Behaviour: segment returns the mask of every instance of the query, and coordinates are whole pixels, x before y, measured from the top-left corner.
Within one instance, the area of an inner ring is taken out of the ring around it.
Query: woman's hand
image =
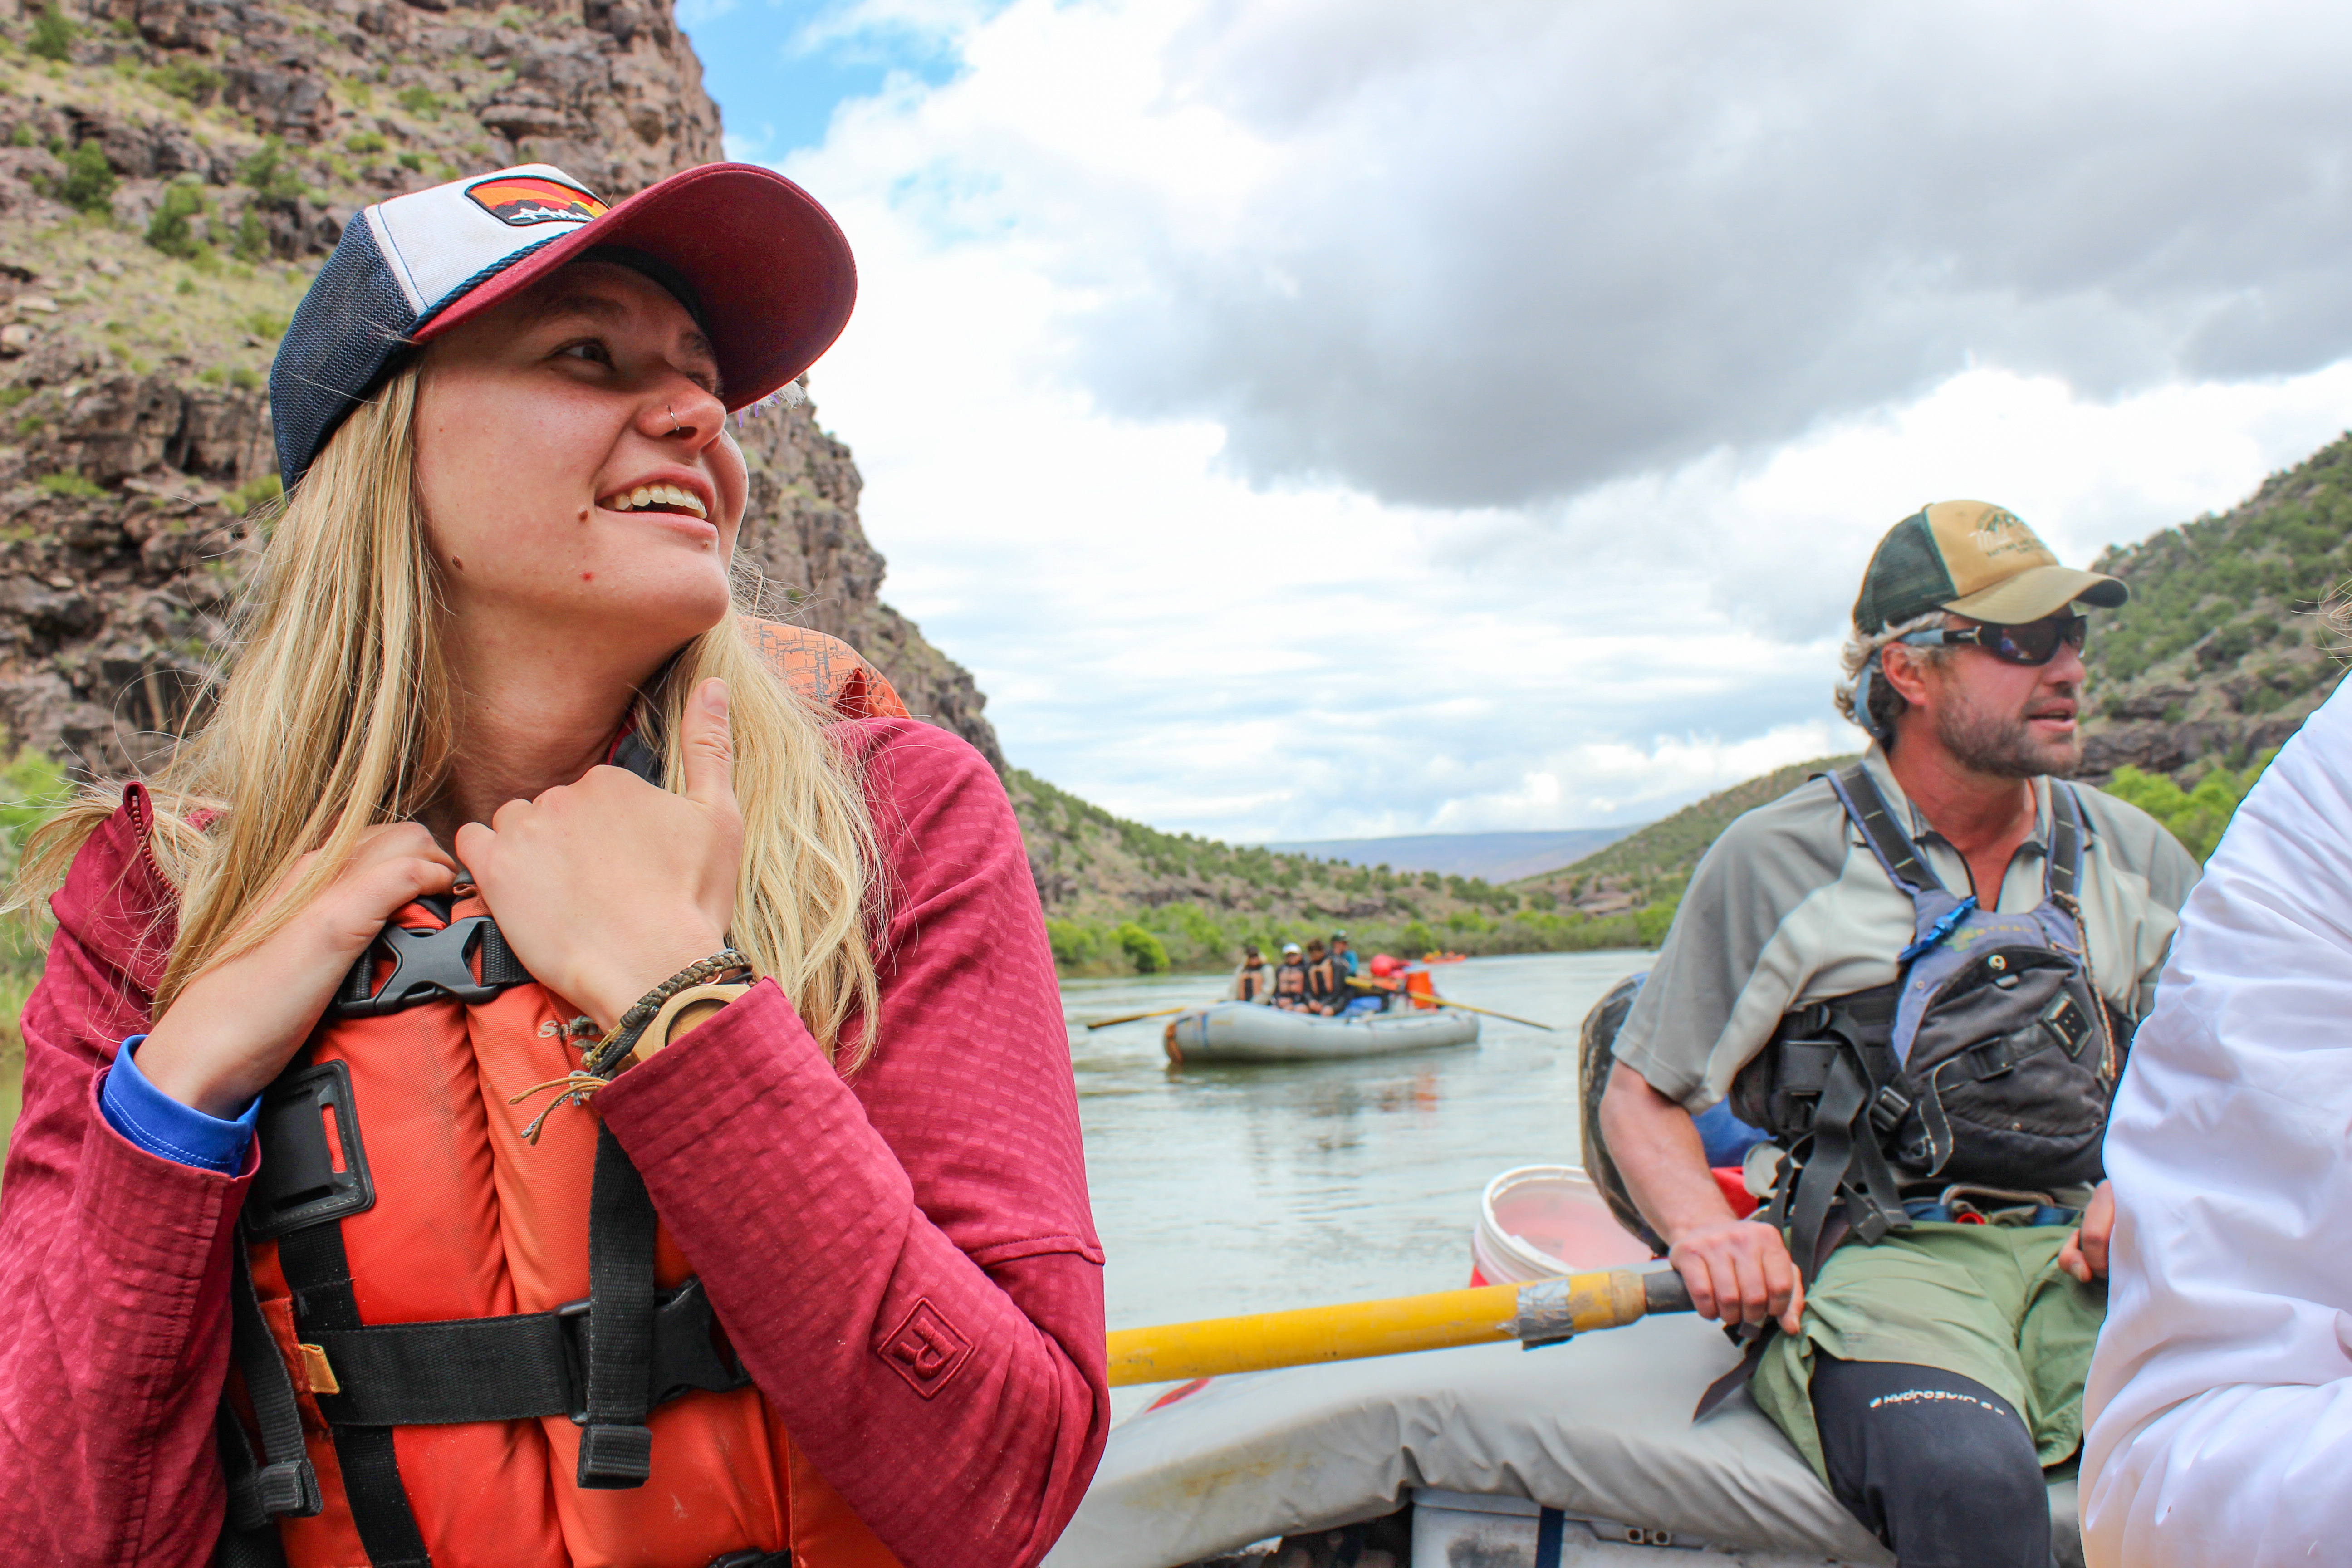
[[[2095,1188],[2077,1230],[2066,1242],[2058,1258],[2059,1266],[2082,1283],[2089,1284],[2108,1275],[2109,1249],[2115,1219],[2115,1205],[2111,1182],[2102,1181]]]
[[[137,1051],[140,1071],[161,1091],[209,1115],[233,1119],[278,1076],[311,1031],[347,973],[392,914],[418,897],[449,890],[455,879],[455,865],[423,826],[406,823],[373,827],[362,834],[351,865],[273,935],[249,952],[207,968],[190,981]],[[278,893],[310,868],[316,856],[298,859],[261,910],[275,908]]]
[[[604,1031],[654,985],[726,946],[741,852],[742,822],[731,785],[732,753],[725,682],[705,680],[687,704],[683,722],[686,793],[675,795],[614,766],[594,767],[582,780],[499,808],[488,826],[467,824],[456,833],[455,847],[513,951],[538,981],[585,1011]]]

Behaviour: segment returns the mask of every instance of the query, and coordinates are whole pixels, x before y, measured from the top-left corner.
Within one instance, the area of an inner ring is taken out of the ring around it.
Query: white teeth
[[[675,507],[707,521],[709,510],[698,496],[679,486],[661,483],[648,486],[640,486],[614,496],[608,503],[611,510],[641,510],[650,505]]]

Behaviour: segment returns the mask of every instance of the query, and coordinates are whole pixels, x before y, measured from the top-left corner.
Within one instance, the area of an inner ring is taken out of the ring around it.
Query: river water
[[[1160,1017],[1088,1032],[1089,1020],[1218,998],[1228,981],[1202,975],[1064,982],[1062,989],[1084,1129],[1095,1215],[1107,1253],[1108,1318],[1111,1329],[1464,1287],[1481,1191],[1494,1175],[1517,1165],[1579,1163],[1577,1026],[1615,981],[1648,966],[1653,953],[1623,951],[1479,958],[1435,971],[1441,995],[1555,1026],[1554,1034],[1485,1017],[1477,1045],[1332,1063],[1171,1068],[1162,1051]],[[1156,1390],[1114,1390],[1117,1415],[1139,1409]]]

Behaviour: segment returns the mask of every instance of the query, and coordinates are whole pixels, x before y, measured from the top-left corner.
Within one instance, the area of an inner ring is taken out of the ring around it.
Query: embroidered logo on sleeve
[[[919,1299],[898,1328],[876,1347],[878,1354],[924,1399],[931,1399],[950,1381],[969,1358],[972,1343],[925,1299]]]

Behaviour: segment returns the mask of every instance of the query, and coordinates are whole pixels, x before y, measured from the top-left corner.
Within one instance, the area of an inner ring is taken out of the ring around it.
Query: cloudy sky
[[[1837,638],[1873,542],[1925,500],[1970,495],[2011,506],[2071,560],[2221,507],[2352,424],[2352,131],[2342,86],[2352,14],[2305,4],[1807,4],[1801,0],[681,0],[737,156],[777,166],[831,206],[860,256],[858,316],[812,376],[822,418],[853,445],[866,479],[864,521],[892,566],[885,595],[978,677],[1012,761],[1128,816],[1233,839],[1572,826],[1641,820],[1764,769],[1852,744],[1826,701]]]

